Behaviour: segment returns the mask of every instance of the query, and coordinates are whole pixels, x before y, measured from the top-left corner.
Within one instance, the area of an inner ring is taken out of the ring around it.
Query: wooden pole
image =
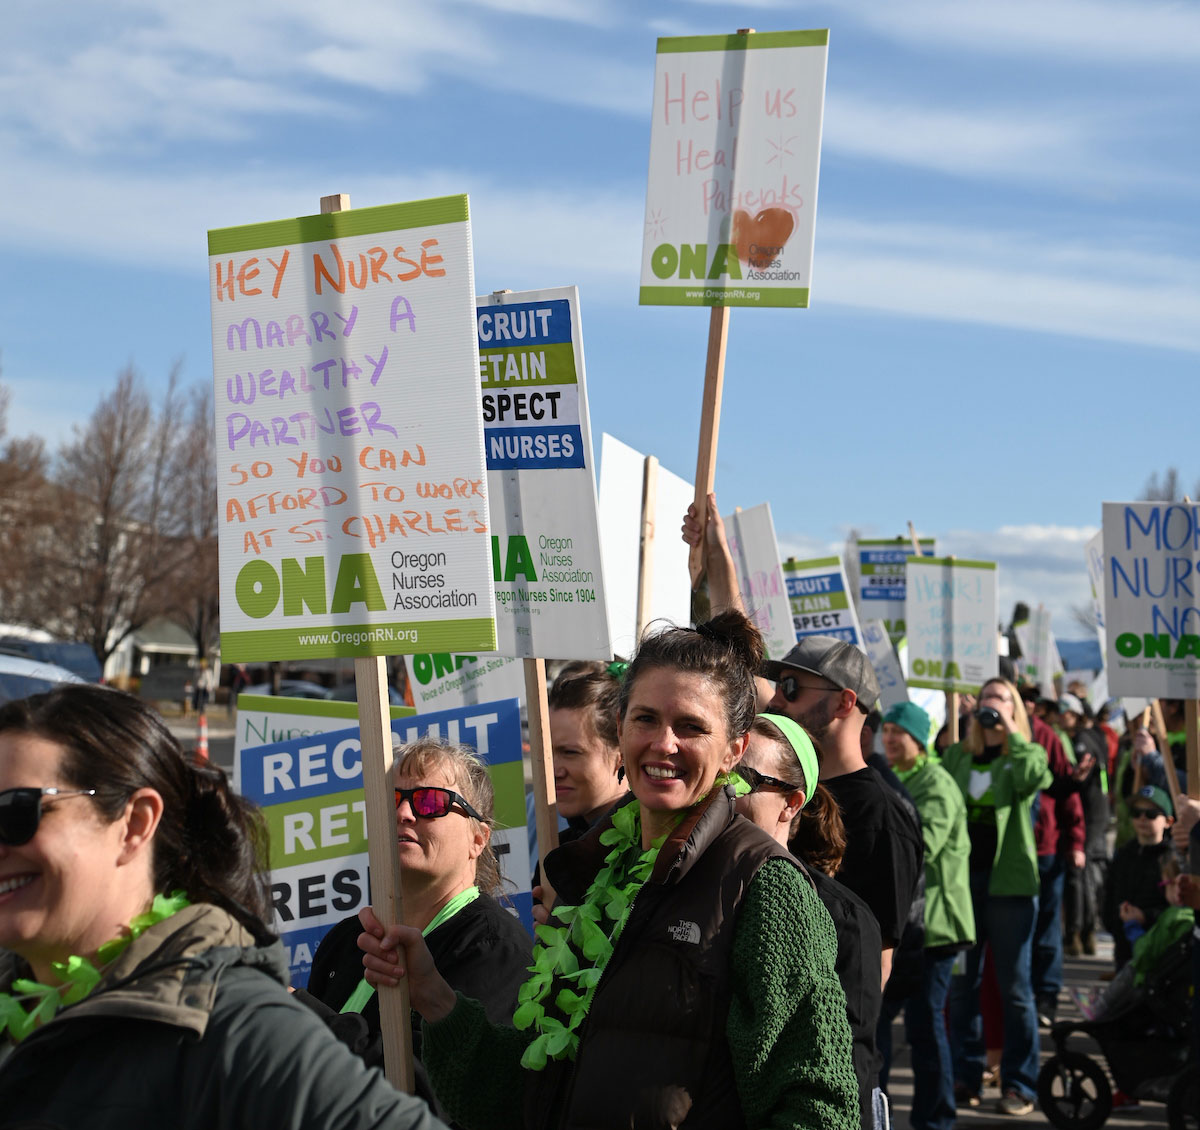
[[[704,574],[706,539],[703,535],[707,519],[707,497],[714,485],[716,459],[729,320],[729,307],[717,306],[711,309],[697,464],[694,501],[702,535],[697,546],[692,547],[689,554],[689,571],[693,588],[697,587]]]
[[[1180,794],[1180,789],[1169,742],[1161,705],[1158,699],[1154,699],[1150,702],[1155,733],[1163,759],[1164,770],[1173,806],[1178,807],[1178,801]]]
[[[359,718],[372,902],[377,919],[386,926],[403,922],[403,900],[397,844],[396,810],[392,779],[393,753],[385,657],[355,658],[354,665]],[[385,1077],[398,1089],[415,1094],[410,1002],[407,979],[402,978],[398,987],[378,986]],[[320,208],[322,215],[350,209],[350,200],[347,193],[321,197]]]
[[[527,658],[523,660],[535,811],[535,823],[541,869],[542,903],[548,908],[552,906],[556,896],[549,882],[544,863],[546,855],[558,846],[558,819],[548,712],[545,661],[540,658]]]
[[[1138,762],[1135,768],[1132,790],[1132,795],[1137,795],[1142,787],[1144,773],[1142,759],[1140,756]],[[1132,729],[1135,736],[1137,731],[1148,726],[1150,712],[1150,708],[1148,705],[1142,712],[1137,725]]]
[[[638,591],[636,607],[635,641],[640,644],[641,636],[650,618],[653,580],[653,554],[655,534],[655,516],[659,461],[652,455],[645,458],[644,466],[639,553]]]
[[[948,732],[950,744],[958,743],[960,737],[959,714],[959,692],[949,690],[946,694],[946,705]],[[948,555],[947,560],[952,566],[954,559],[954,555]],[[918,541],[918,557],[920,555]]]

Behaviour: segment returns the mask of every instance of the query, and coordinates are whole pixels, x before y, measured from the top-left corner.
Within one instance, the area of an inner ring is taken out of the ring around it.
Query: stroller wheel
[[[1065,1051],[1046,1060],[1036,1082],[1039,1103],[1049,1122],[1062,1130],[1096,1130],[1106,1122],[1112,1110],[1112,1091],[1105,1071],[1098,1063],[1087,1056],[1076,1052]]]
[[[1182,1070],[1172,1083],[1167,1102],[1167,1117],[1170,1130],[1197,1130],[1200,1126],[1200,1065],[1193,1064]]]

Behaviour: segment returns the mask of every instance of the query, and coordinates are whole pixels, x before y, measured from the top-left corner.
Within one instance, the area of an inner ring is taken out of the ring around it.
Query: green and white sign
[[[1062,665],[1051,624],[1051,615],[1044,607],[1040,606],[1031,612],[1028,620],[1013,627],[1022,653],[1018,666],[1018,671],[1026,681],[1037,686],[1044,697],[1057,698],[1054,682],[1055,675],[1062,675]]]
[[[470,227],[465,195],[209,231],[209,246],[220,516],[221,650],[226,662],[493,649],[495,643],[491,537],[479,396]]]
[[[523,664],[516,659],[487,654],[471,655],[444,653],[425,653],[405,657],[409,688],[416,706],[420,711],[441,710],[510,698],[524,702],[526,695]]]
[[[932,558],[911,556],[907,559],[906,600],[909,686],[952,692],[977,692],[984,682],[998,674],[998,604],[997,567],[995,563],[953,558]]]
[[[667,38],[658,40],[641,276],[640,303],[653,305],[805,307],[809,304],[828,39],[827,29],[754,34]]]
[[[611,658],[597,515],[596,482],[589,423],[578,294],[574,286],[560,289],[501,293],[477,300],[479,363],[492,535],[492,562],[497,611],[497,654],[520,658]]]
[[[897,646],[907,633],[905,618],[905,564],[913,549],[913,542],[905,536],[890,539],[860,538],[856,540],[856,554],[858,562],[860,612],[864,619],[879,619],[884,623],[893,644]],[[936,548],[935,537],[919,538],[921,555],[933,556]]]
[[[1188,699],[1200,698],[1200,540],[1200,505],[1192,503],[1141,502],[1103,504],[1104,610],[1107,644],[1108,692],[1115,696]]]

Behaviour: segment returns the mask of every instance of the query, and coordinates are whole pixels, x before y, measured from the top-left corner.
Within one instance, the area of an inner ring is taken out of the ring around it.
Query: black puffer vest
[[[662,846],[653,874],[637,895],[630,916],[599,984],[583,1028],[576,1063],[551,1061],[543,1072],[530,1072],[524,1108],[528,1130],[592,1130],[677,1128],[727,1130],[744,1126],[725,1030],[731,994],[731,961],[737,911],[748,885],[763,863],[778,856],[796,862],[784,848],[734,811],[733,794],[718,790],[683,822]],[[598,841],[612,820],[604,819],[584,837],[551,853],[546,860],[548,877],[563,903],[579,904],[609,849]]]

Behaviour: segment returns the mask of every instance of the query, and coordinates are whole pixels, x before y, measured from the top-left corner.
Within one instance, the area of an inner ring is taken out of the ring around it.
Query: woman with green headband
[[[833,924],[837,942],[835,970],[846,998],[846,1012],[853,1039],[853,1061],[863,1127],[874,1125],[873,1099],[876,1088],[876,1026],[881,1007],[880,964],[882,941],[878,922],[866,903],[833,877],[845,848],[844,826],[835,799],[818,781],[819,759],[817,749],[806,729],[787,716],[761,712],[755,720],[746,752],[736,771],[751,791],[737,800],[738,810],[779,842],[799,855]],[[812,851],[808,856],[797,851],[796,843],[803,843]],[[803,820],[803,835],[796,837]]]
[[[781,845],[736,813],[733,768],[744,754],[756,710],[755,674],[762,660],[762,637],[743,615],[732,611],[694,629],[669,628],[645,637],[621,687],[619,738],[632,797],[580,838],[548,855],[546,875],[559,897],[547,925],[538,926],[533,969],[510,1030],[490,1024],[476,1003],[448,989],[416,931],[400,926],[361,940],[372,977],[394,984],[407,968],[411,1001],[424,1017],[425,1062],[438,1098],[450,1115],[468,1130],[531,1130],[627,1126],[700,1128],[810,1126],[849,1130],[860,1125],[843,995],[834,974],[835,939],[827,916],[795,860]]]
[[[264,922],[272,915],[262,868],[265,831],[255,808],[232,792],[222,770],[186,756],[154,710],[128,694],[92,684],[70,684],[0,707],[0,1103],[0,1121],[7,1127],[87,1127],[91,1130],[284,1126],[295,1128],[442,1128],[421,1101],[393,1090],[378,1072],[369,1070],[288,992],[285,949]]]

